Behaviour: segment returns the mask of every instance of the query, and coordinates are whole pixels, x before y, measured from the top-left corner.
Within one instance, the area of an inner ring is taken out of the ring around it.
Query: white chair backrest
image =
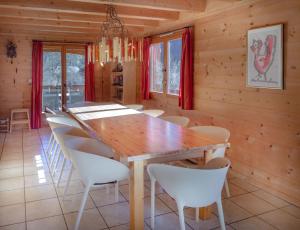
[[[71,127],[81,128],[81,127],[78,122],[73,119],[66,117],[56,116],[54,117],[49,117],[48,116],[47,121],[51,129],[53,130],[53,129],[62,125],[73,126]]]
[[[133,109],[138,111],[142,111],[144,107],[143,106],[142,104],[130,104],[128,105],[124,105],[128,108]]]
[[[53,133],[61,148],[64,154],[67,159],[70,159],[67,149],[66,149],[64,144],[66,140],[71,139],[69,138],[80,137],[89,138],[89,135],[81,129],[75,127],[60,125],[62,126],[53,129]]]
[[[151,110],[143,110],[142,112],[150,116],[154,117],[158,117],[162,115],[163,113],[164,115],[164,111],[162,110],[158,110],[155,109]]]
[[[185,127],[188,126],[188,125],[190,121],[190,119],[186,117],[182,116],[164,116],[160,118],[166,121],[170,121],[169,122]]]
[[[195,127],[190,127],[190,129],[195,131],[207,137],[212,138],[219,140],[224,143],[228,142],[228,141],[230,137],[230,131],[224,128],[215,126],[193,126]],[[225,155],[226,147],[222,147],[224,148],[218,148],[218,149],[214,151],[213,156],[216,157],[224,157]]]
[[[115,181],[119,181],[128,178],[129,172],[128,167],[121,163],[115,160],[110,159],[105,157],[93,154],[87,151],[82,151],[84,150],[83,146],[87,147],[91,143],[90,141],[91,139],[88,140],[79,138],[73,138],[65,141],[65,145],[71,155],[71,159],[74,166],[78,171],[79,175],[86,185],[91,185],[95,183],[105,183]],[[81,139],[81,141],[78,140]]]
[[[168,194],[183,206],[194,207],[202,207],[207,206],[215,202],[220,198],[222,190],[228,169],[230,165],[230,162],[227,158],[224,163],[223,167],[215,169],[193,169],[174,166],[161,164],[150,164],[148,167],[148,172],[150,176],[157,180],[163,189],[165,189]]]

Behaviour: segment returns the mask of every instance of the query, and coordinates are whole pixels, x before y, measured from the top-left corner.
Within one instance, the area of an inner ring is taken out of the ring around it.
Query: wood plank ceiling
[[[180,12],[202,12],[205,8],[206,0],[112,0],[20,0],[0,0],[0,35],[23,35],[30,36],[36,39],[76,41],[95,41],[99,39],[101,24],[105,20],[106,10],[106,4],[114,4],[121,19],[132,36],[136,36],[141,35],[146,28],[155,28],[159,26],[161,22],[170,22],[179,20]]]

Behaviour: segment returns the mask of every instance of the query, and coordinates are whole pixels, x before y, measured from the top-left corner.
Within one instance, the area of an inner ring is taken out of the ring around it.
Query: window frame
[[[169,54],[168,51],[168,42],[172,40],[182,39],[182,31],[177,31],[179,32],[174,32],[169,34],[153,36],[151,44],[162,43],[163,43],[164,51],[164,71],[163,78],[163,92],[160,92],[152,91],[150,86],[150,94],[167,96],[168,97],[176,97],[176,98],[180,95],[176,94],[172,94],[168,93],[168,72],[169,74],[168,59]],[[151,77],[150,75],[149,73],[149,77]]]

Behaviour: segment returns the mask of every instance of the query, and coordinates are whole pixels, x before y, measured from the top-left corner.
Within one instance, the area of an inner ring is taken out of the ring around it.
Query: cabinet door
[[[125,62],[123,66],[123,75],[124,87],[123,94],[124,92],[123,98],[124,104],[135,104],[136,102],[136,63],[135,61],[131,61],[129,62]]]

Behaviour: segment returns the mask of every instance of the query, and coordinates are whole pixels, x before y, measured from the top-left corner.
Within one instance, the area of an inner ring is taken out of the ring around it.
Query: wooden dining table
[[[144,167],[148,164],[154,162],[167,162],[184,159],[200,157],[207,151],[212,151],[217,148],[227,146],[227,143],[223,143],[218,140],[209,138],[191,130],[158,118],[152,117],[136,110],[130,109],[125,106],[117,104],[106,103],[97,105],[68,108],[68,112],[89,132],[91,136],[98,138],[103,142],[113,148],[115,152],[115,158],[123,162],[128,164],[131,171],[130,175],[129,184],[130,198],[129,202],[130,208],[130,229],[140,230],[144,228]],[[202,209],[200,213],[206,213],[208,209]]]

